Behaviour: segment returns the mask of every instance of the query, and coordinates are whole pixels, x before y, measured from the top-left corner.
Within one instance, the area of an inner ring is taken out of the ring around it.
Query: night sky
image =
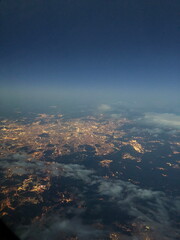
[[[33,0],[29,1],[19,0],[0,0],[0,79],[2,88],[11,91],[16,88],[23,89],[29,88],[36,89],[79,89],[107,89],[116,90],[125,88],[128,89],[152,89],[160,91],[164,89],[175,91],[180,88],[179,78],[180,74],[180,0],[152,0],[148,1],[142,0],[55,0]]]

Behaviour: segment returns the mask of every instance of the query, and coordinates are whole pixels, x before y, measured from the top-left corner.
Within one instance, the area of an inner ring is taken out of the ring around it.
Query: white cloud
[[[62,174],[66,177],[73,177],[71,178],[82,180],[86,182],[90,182],[91,180],[90,176],[91,176],[94,171],[93,170],[89,170],[84,167],[84,166],[76,164],[60,164],[63,169],[64,173]]]
[[[145,123],[152,124],[159,126],[169,127],[176,128],[180,129],[180,116],[175,114],[165,113],[146,113],[144,117],[144,119],[142,119]]]
[[[165,193],[158,191],[154,191],[147,189],[143,189],[131,183],[119,180],[109,181],[103,180],[99,180],[99,186],[98,190],[101,195],[108,196],[110,202],[117,205],[121,209],[125,210],[127,214],[136,218],[144,224],[150,225],[154,232],[155,233],[165,237],[166,235],[168,240],[172,239],[172,235],[174,236],[175,232],[180,233],[173,225],[173,221],[170,216],[172,213],[176,215],[180,214],[179,203],[180,205],[180,199],[176,198],[177,199],[171,199],[166,196]],[[168,238],[168,233],[173,234]]]
[[[88,190],[89,187],[94,189],[95,195],[95,201],[97,197],[106,197],[104,201],[108,201],[110,203],[118,209],[125,211],[127,215],[131,216],[144,224],[151,226],[153,232],[166,237],[163,239],[170,240],[175,239],[175,234],[180,232],[174,227],[173,216],[177,216],[180,211],[180,199],[176,198],[172,199],[162,192],[148,189],[143,189],[131,183],[120,180],[106,180],[96,175],[94,171],[88,169],[81,165],[75,164],[68,164],[52,163],[40,161],[28,161],[25,154],[20,155],[18,154],[13,154],[9,160],[1,159],[0,166],[3,169],[11,168],[11,169],[15,175],[21,175],[30,173],[45,174],[48,167],[48,173],[52,176],[63,176],[72,178],[72,184],[74,179],[82,180],[84,183],[83,187],[86,187],[86,191],[83,194],[83,201],[87,202]],[[83,224],[83,217],[79,214],[75,213],[73,219],[58,217],[58,221],[55,221],[55,217],[50,223],[47,220],[49,228],[46,224],[44,230],[40,232],[40,229],[37,230],[38,234],[34,236],[42,236],[42,239],[57,239],[57,237],[63,230],[65,233],[76,234],[81,239],[96,239],[97,230],[88,225]],[[23,239],[30,239],[31,232],[29,227]],[[104,206],[98,205],[101,209]],[[46,234],[50,238],[45,238]],[[38,239],[33,236],[33,239]],[[82,195],[82,189],[80,193]]]
[[[106,104],[102,104],[98,106],[98,110],[103,111],[107,111],[111,110],[111,106]]]
[[[49,175],[53,177],[56,176],[61,176],[68,177],[81,180],[85,182],[90,182],[91,180],[90,176],[93,174],[93,170],[89,170],[84,167],[84,166],[76,164],[63,164],[55,162],[46,162],[38,160],[39,161],[35,160],[28,161],[28,155],[24,153],[22,154],[16,153],[18,154],[13,154],[8,157],[8,159],[1,159],[0,164],[1,171],[7,172],[5,171],[8,169],[12,171],[10,172],[14,175],[18,175],[20,176],[28,174],[37,174],[35,175],[47,174]],[[48,173],[47,173],[47,169],[48,169]]]
[[[18,231],[22,232],[24,232],[19,235],[21,235],[21,239],[26,240],[31,240],[29,239],[37,240],[41,239],[46,240],[51,240],[49,239],[56,240],[60,239],[64,240],[67,239],[71,239],[72,236],[77,236],[79,240],[86,240],[97,239],[97,237],[103,232],[96,229],[92,226],[84,224],[80,218],[78,216],[71,219],[64,218],[60,218],[58,215],[54,215],[44,219],[41,223],[41,231],[39,231],[39,224],[33,224],[30,226],[19,227]]]
[[[144,225],[148,225],[152,231],[149,232],[155,240],[158,235],[158,239],[162,239],[169,240],[176,239],[176,237],[180,232],[174,225],[172,217],[174,215],[178,216],[180,200],[177,198],[171,199],[162,192],[158,191],[154,191],[147,189],[143,189],[131,183],[119,180],[105,180],[93,175],[91,178],[92,182],[91,186],[94,186],[94,190],[97,189],[94,201],[97,196],[101,197],[105,196],[110,198],[105,200],[110,203],[109,207],[114,209],[114,206],[117,210],[117,214],[123,210],[128,215],[133,217],[135,222]],[[58,210],[55,215],[43,217],[42,222],[26,226],[20,226],[18,231],[21,232],[21,239],[26,240],[32,239],[36,240],[41,239],[47,240],[51,239],[56,240],[61,236],[61,239],[68,239],[72,236],[77,236],[79,240],[100,239],[104,239],[103,236],[104,236],[113,230],[106,225],[106,229],[98,230],[94,224],[85,224],[83,220],[86,213],[86,209],[79,209],[71,207],[65,210],[74,217],[69,218],[64,215],[58,217]],[[106,210],[103,204],[89,206],[89,207],[100,213],[98,221],[94,219],[94,223],[101,222],[101,213]],[[132,236],[121,235],[121,239],[127,239],[131,240],[136,239],[142,239],[138,232],[134,232]],[[84,197],[85,202],[87,201],[85,194]]]

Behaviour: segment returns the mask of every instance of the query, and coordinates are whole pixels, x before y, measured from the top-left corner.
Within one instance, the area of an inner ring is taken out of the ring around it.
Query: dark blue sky
[[[2,87],[12,88],[15,86],[29,87],[29,85],[36,87],[61,87],[106,88],[120,88],[124,87],[159,88],[179,88],[180,64],[180,0],[152,0],[148,1],[142,0],[58,0],[33,0],[29,1],[19,0],[0,0],[0,7],[1,13],[0,26],[0,79]]]

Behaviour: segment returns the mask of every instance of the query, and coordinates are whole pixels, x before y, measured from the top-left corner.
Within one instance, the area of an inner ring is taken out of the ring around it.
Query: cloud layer
[[[46,162],[34,160],[28,162],[28,158],[26,154],[13,154],[9,160],[3,159],[1,160],[0,165],[3,171],[10,168],[14,175],[36,174],[42,176],[48,174],[52,177],[64,177],[71,178],[72,187],[74,180],[81,180],[81,192],[76,192],[77,196],[79,194],[85,203],[89,203],[89,196],[91,196],[93,202],[95,202],[95,205],[89,205],[88,208],[93,208],[97,205],[97,211],[100,215],[98,221],[103,220],[102,212],[105,211],[104,204],[108,204],[110,210],[115,207],[117,211],[122,211],[136,221],[149,226],[154,236],[159,236],[159,239],[170,240],[174,240],[180,232],[177,228],[174,216],[180,215],[180,199],[167,196],[164,192],[141,188],[131,183],[117,179],[113,180],[109,179],[105,179],[97,175],[95,171],[86,168],[82,165],[76,164],[63,164],[55,162]],[[58,211],[49,218],[49,216],[43,220],[45,224],[27,226],[27,228],[21,228],[22,235],[22,239],[26,240],[33,239],[37,239],[41,238],[46,240],[53,239],[57,239],[62,233],[66,235],[68,234],[78,236],[78,239],[96,239],[100,236],[104,235],[104,230],[99,231],[93,226],[84,223],[84,217],[89,210],[86,208],[80,211],[75,207],[75,208],[71,213],[72,217],[69,218],[66,214],[62,216]],[[101,203],[97,202],[97,198],[105,199]],[[134,240],[134,236],[127,238]],[[70,209],[66,209],[67,215]],[[93,195],[91,192],[93,189]]]
[[[28,155],[24,153],[25,154],[15,154],[10,156],[8,160],[6,159],[1,159],[0,164],[1,171],[5,172],[8,168],[11,171],[12,175],[20,175],[18,176],[29,174],[37,174],[35,175],[47,174],[51,176],[52,177],[56,177],[60,176],[69,177],[75,179],[84,180],[82,181],[87,182],[91,181],[89,176],[93,173],[93,170],[89,170],[84,167],[84,166],[76,164],[63,164],[55,162],[46,162],[38,160],[39,161],[35,160],[28,161]]]
[[[111,106],[107,104],[102,104],[98,106],[98,110],[104,112],[111,110]]]
[[[146,113],[144,117],[143,121],[148,124],[151,124],[163,127],[177,128],[180,129],[180,116],[175,114],[165,113]]]

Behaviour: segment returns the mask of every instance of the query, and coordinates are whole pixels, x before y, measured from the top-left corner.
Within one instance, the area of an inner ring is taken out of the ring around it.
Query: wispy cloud
[[[111,106],[107,104],[102,104],[98,106],[98,110],[101,111],[107,111],[111,110]]]
[[[91,198],[96,202],[97,198],[103,198],[110,204],[109,207],[116,206],[117,210],[123,210],[127,216],[130,216],[134,219],[150,226],[155,235],[157,234],[167,240],[175,239],[175,235],[180,234],[180,232],[175,225],[175,221],[173,216],[178,216],[180,213],[180,199],[167,196],[163,191],[154,191],[150,189],[144,189],[126,181],[118,180],[104,179],[98,176],[95,171],[86,168],[82,165],[76,164],[63,164],[55,162],[51,163],[34,160],[28,161],[28,155],[24,154],[23,155],[15,154],[8,160],[2,159],[0,163],[0,167],[5,171],[10,168],[14,175],[22,175],[34,173],[41,176],[49,173],[52,176],[63,176],[72,179],[72,185],[74,179],[82,180],[82,186],[80,194],[84,202],[88,201],[88,193],[89,189],[93,189],[94,195],[91,194]],[[53,216],[52,220],[48,222],[48,228],[45,223],[45,228],[40,230],[40,228],[29,232],[29,227],[24,232],[25,236],[21,239],[29,240],[28,239],[37,239],[41,236],[44,239],[55,239],[63,232],[66,234],[75,234],[80,239],[94,239],[99,233],[96,229],[89,225],[83,224],[84,215],[75,212],[72,219],[65,216]],[[101,214],[104,210],[102,205],[98,203],[98,208]],[[29,238],[32,236],[32,232],[34,233],[33,238]],[[99,219],[103,218],[99,215]],[[34,236],[40,236],[36,238]]]
[[[66,177],[70,177],[76,179],[82,180],[86,182],[90,182],[91,180],[91,176],[94,172],[93,170],[89,170],[84,167],[84,166],[76,164],[60,164],[60,165],[63,169],[65,178]]]
[[[83,240],[87,240],[96,239],[101,235],[102,237],[103,233],[103,232],[90,225],[83,223],[83,222],[78,212],[77,212],[75,217],[70,219],[64,217],[60,217],[56,214],[43,219],[41,223],[41,231],[39,231],[39,224],[35,223],[30,226],[22,226],[17,229],[17,232],[23,230],[23,234],[21,234],[21,239],[25,240],[29,240],[31,239],[36,240],[40,239],[47,240],[53,239],[54,240],[62,239],[63,240],[67,239],[71,239],[71,237],[76,236],[77,238],[75,239]],[[72,211],[76,209],[71,209]]]
[[[130,216],[135,220],[133,221],[143,225],[148,225],[151,230],[149,234],[155,238],[158,236],[158,239],[171,240],[176,238],[180,232],[170,216],[177,215],[180,213],[180,199],[177,198],[171,199],[164,193],[160,191],[155,191],[147,189],[143,189],[131,183],[119,180],[106,180],[92,175],[90,186],[94,186],[94,191],[96,192],[96,196],[105,198],[108,203],[109,210],[116,208],[117,213],[122,210],[127,216]],[[93,224],[85,224],[84,216],[86,220],[86,214],[87,208],[79,209],[74,207],[66,209],[67,213],[70,213],[72,217],[70,218],[66,215],[58,214],[58,212],[53,215],[45,217],[40,223],[33,224],[29,226],[20,226],[19,231],[23,232],[20,237],[24,240],[37,239],[41,238],[47,240],[52,239],[56,240],[60,235],[62,240],[74,236],[81,240],[98,239],[103,239],[104,236],[113,230],[107,226],[101,230],[97,229],[95,225],[98,220],[91,220]],[[103,204],[96,203],[96,204],[88,207],[90,211],[96,211],[96,214],[100,213],[98,221],[101,223],[102,218],[101,213],[106,210]],[[132,236],[121,234],[121,239],[127,239],[131,240],[136,239],[146,239],[141,237],[138,232],[134,232]],[[83,196],[85,202],[88,201],[87,196]]]
[[[157,126],[166,127],[176,128],[180,129],[180,116],[175,114],[165,113],[146,113],[143,119],[141,120],[148,124],[152,124]]]
[[[90,177],[93,173],[93,170],[89,170],[84,167],[83,165],[73,164],[63,164],[55,162],[46,162],[38,160],[33,160],[29,161],[28,159],[28,155],[24,153],[20,154],[16,153],[18,154],[13,154],[8,157],[8,159],[1,159],[0,164],[1,171],[5,171],[9,169],[13,175],[20,175],[31,174],[33,173],[37,175],[46,174],[47,174],[53,177],[56,176],[60,176],[69,177],[75,179],[83,180],[85,182],[90,182]],[[48,174],[47,172],[48,169]]]
[[[180,235],[180,231],[174,228],[174,224],[170,216],[170,215],[174,214],[176,215],[180,214],[180,208],[179,210],[180,203],[180,199],[176,198],[177,199],[171,199],[164,193],[160,191],[155,191],[147,189],[142,189],[135,185],[128,182],[123,181],[119,180],[113,181],[106,181],[104,180],[99,182],[99,194],[109,197],[109,201],[115,204],[120,208],[126,211],[127,214],[136,218],[141,221],[145,224],[150,225],[154,232],[160,234],[170,240],[174,236],[179,233]],[[169,237],[169,233],[174,234]]]

